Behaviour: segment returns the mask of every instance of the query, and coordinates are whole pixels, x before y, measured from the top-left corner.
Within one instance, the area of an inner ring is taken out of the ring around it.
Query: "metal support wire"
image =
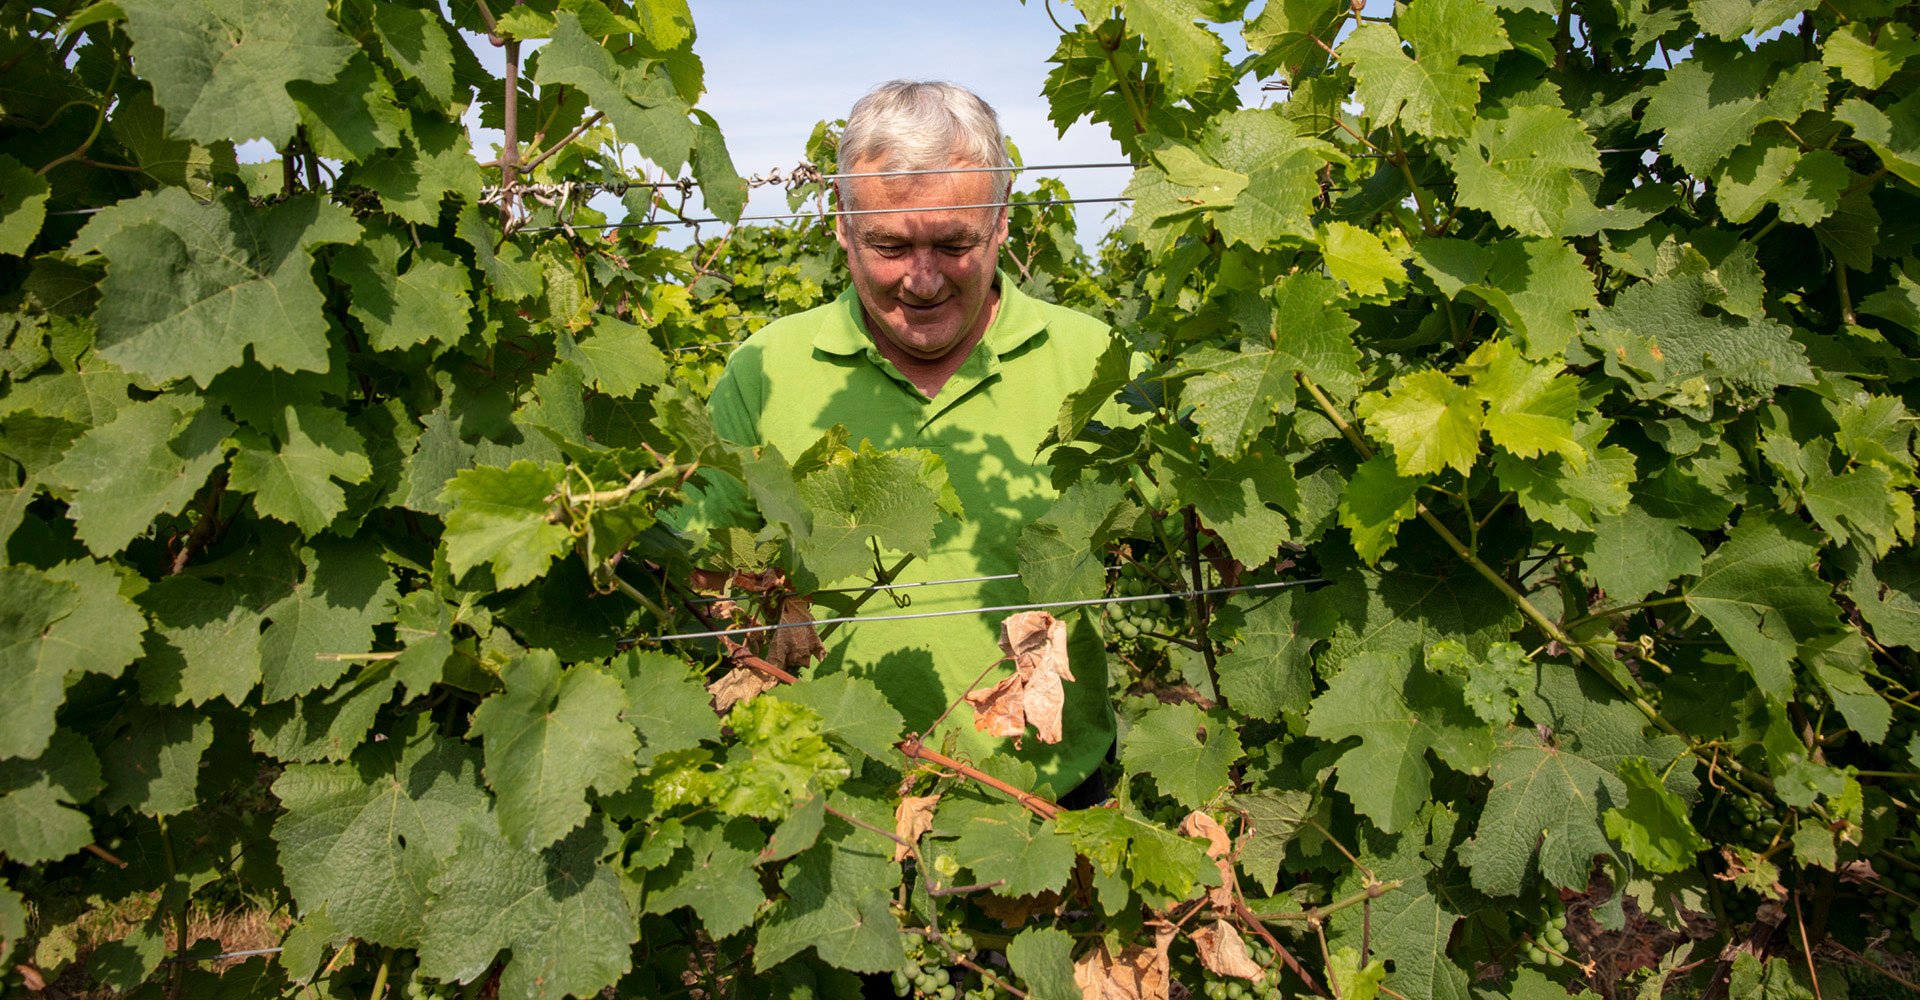
[[[1086,599],[874,616],[852,616],[803,622],[786,623],[657,636],[636,636],[627,641],[642,642],[660,642],[733,636],[798,627],[900,620],[910,620],[972,614],[1008,612],[1119,603],[1127,603],[1292,587],[1330,582],[1320,577],[1300,580],[1271,582],[1224,588],[1214,588],[1132,596],[1117,596]]]
[[[160,964],[170,964],[217,961],[235,958],[242,958],[281,953],[283,947],[269,947],[202,956],[182,955],[162,959]]]
[[[1017,173],[1022,172],[1123,167],[1137,169],[1142,165],[1124,161],[1120,162],[1059,164],[994,167],[967,167],[837,173],[821,175],[822,180],[870,177],[993,172]]]
[[[650,221],[625,221],[590,224],[577,223],[569,226],[524,227],[516,231],[525,233],[585,229],[609,229],[669,225],[731,224],[738,222],[780,221],[878,214],[898,214],[914,212],[981,209],[1029,206],[1036,207],[1077,204],[1131,202],[1131,197],[1112,197],[999,202],[889,209],[843,210],[838,209],[815,212],[743,216],[736,220],[728,220],[715,217],[695,219],[670,219]]]

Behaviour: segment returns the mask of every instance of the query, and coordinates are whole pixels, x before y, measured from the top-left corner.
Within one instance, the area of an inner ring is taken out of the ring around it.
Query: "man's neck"
[[[981,341],[995,319],[1000,301],[1000,290],[996,287],[990,292],[981,321],[972,332],[939,357],[930,359],[917,357],[903,352],[887,338],[874,334],[872,322],[862,309],[862,318],[870,338],[881,355],[889,361],[930,399],[935,397]]]

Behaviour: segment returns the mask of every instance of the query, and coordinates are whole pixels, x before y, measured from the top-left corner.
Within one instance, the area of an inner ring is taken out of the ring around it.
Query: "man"
[[[838,149],[841,173],[893,175],[840,178],[836,239],[846,252],[853,286],[835,302],[770,324],[734,352],[708,403],[719,432],[738,443],[774,445],[791,459],[836,423],[880,449],[914,446],[940,453],[965,511],[964,521],[941,523],[929,558],[908,564],[901,583],[1016,573],[1020,528],[1045,512],[1056,495],[1037,451],[1067,394],[1084,386],[1111,333],[1093,318],[1025,296],[995,265],[1008,225],[1004,203],[1011,185],[1011,164],[995,112],[975,95],[952,84],[896,81],[879,87],[854,105]],[[997,659],[998,613],[862,624],[837,632],[819,672],[849,671],[874,681],[915,731],[927,727]],[[1066,795],[1092,775],[1112,744],[1114,729],[1103,648],[1096,630],[1082,616],[1069,639],[1072,670],[1060,744],[994,739],[975,732],[970,707],[959,707],[926,742],[937,749],[957,729],[961,754],[976,760],[1008,752],[1036,766],[1039,792]],[[1024,603],[1027,590],[1017,579],[911,589],[914,612]],[[978,682],[982,691],[1007,674],[1004,664]]]

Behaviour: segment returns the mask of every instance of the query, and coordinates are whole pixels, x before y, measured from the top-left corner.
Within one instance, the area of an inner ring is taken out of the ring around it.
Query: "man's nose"
[[[937,259],[937,251],[930,247],[914,249],[911,253],[903,283],[904,290],[917,297],[931,297],[938,294],[944,281]]]

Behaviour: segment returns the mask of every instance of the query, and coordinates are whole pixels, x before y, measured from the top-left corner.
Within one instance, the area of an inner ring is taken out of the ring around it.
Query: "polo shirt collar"
[[[1035,300],[1020,291],[1010,276],[1003,270],[996,272],[996,283],[1000,291],[1000,303],[994,319],[982,341],[998,357],[1020,347],[1044,330],[1046,322],[1044,314]],[[858,355],[872,348],[873,344],[864,324],[862,308],[856,290],[849,286],[840,296],[813,338],[812,347],[834,355]]]

